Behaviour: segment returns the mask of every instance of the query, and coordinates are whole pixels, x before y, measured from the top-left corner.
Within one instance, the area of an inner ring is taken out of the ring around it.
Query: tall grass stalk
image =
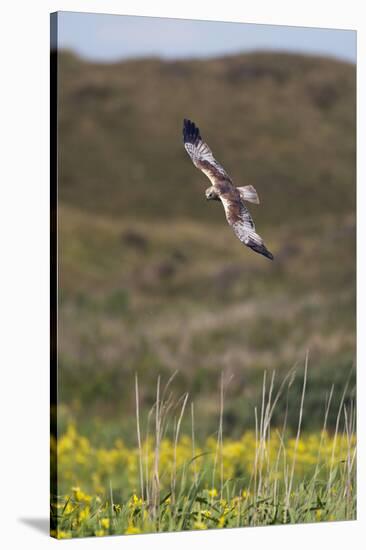
[[[290,479],[288,488],[286,496],[285,507],[285,515],[287,515],[290,502],[292,488],[294,476],[296,459],[298,446],[300,437],[302,420],[304,403],[305,394],[307,378],[308,362],[308,353],[307,351],[305,362],[303,385],[300,405],[298,425],[296,437],[295,444],[294,454],[292,463]]]
[[[198,481],[197,467],[195,458],[196,454],[195,445],[195,431],[194,410],[194,403],[192,400],[191,405],[191,430],[192,452],[192,458],[193,470],[194,482],[196,486]]]
[[[180,429],[181,424],[183,416],[186,406],[189,395],[187,392],[183,398],[183,402],[178,420],[175,430],[174,443],[173,466],[172,470],[171,493],[171,499],[174,506],[175,503],[176,476],[177,462],[177,448]]]
[[[327,487],[327,491],[329,495],[331,487],[334,474],[334,469],[335,453],[340,421],[341,416],[345,399],[348,389],[349,385],[350,375],[349,376],[344,389],[339,406],[336,420],[335,433],[334,431],[333,442],[331,460],[330,464],[328,482]]]
[[[354,489],[356,454],[354,443],[355,429],[355,409],[353,401],[345,405],[348,382],[342,394],[337,416],[335,430],[329,449],[330,457],[328,471],[323,460],[323,448],[327,434],[328,420],[334,397],[334,384],[326,397],[322,429],[312,476],[306,480],[307,491],[302,490],[296,472],[303,420],[308,374],[309,357],[307,352],[304,366],[301,396],[299,404],[297,429],[289,457],[287,421],[289,394],[296,372],[293,367],[277,385],[274,371],[269,379],[266,371],[263,376],[260,409],[254,406],[255,434],[255,446],[253,458],[253,466],[248,479],[228,479],[224,466],[224,411],[226,384],[223,372],[220,377],[219,396],[218,425],[214,456],[203,458],[209,453],[198,451],[196,433],[196,409],[187,392],[177,399],[169,389],[176,372],[163,387],[159,376],[156,387],[156,400],[148,414],[144,438],[141,429],[140,398],[139,379],[135,375],[135,392],[138,475],[143,506],[156,529],[161,531],[166,520],[164,514],[169,510],[169,527],[186,528],[189,517],[201,518],[197,502],[205,503],[209,510],[215,510],[218,498],[222,502],[230,502],[234,495],[245,494],[237,502],[235,525],[258,525],[264,522],[284,522],[295,521],[300,508],[304,518],[312,519],[318,505],[322,511],[322,499],[328,499],[334,510],[344,510],[345,518],[352,517],[355,509]],[[185,463],[178,464],[178,453],[184,417],[190,404],[191,453]],[[168,470],[160,465],[162,444],[167,445],[166,434],[169,422],[172,422],[172,457]],[[284,395],[286,400],[283,420],[279,429],[272,429],[272,421],[277,404]],[[340,444],[347,454],[342,465],[337,461],[336,454]],[[342,483],[342,493],[333,497],[335,483]],[[212,488],[205,497],[199,496],[207,485]],[[170,490],[167,494],[166,476],[170,472]],[[341,442],[339,432],[344,418],[344,428]],[[149,447],[152,435],[153,439],[152,457]],[[165,501],[170,502],[169,507],[161,507]],[[272,444],[278,447],[274,454],[271,448]],[[325,493],[319,493],[319,487],[325,487]],[[149,433],[153,424],[153,435]],[[220,521],[226,521],[223,514]]]
[[[143,462],[143,453],[141,441],[140,423],[139,402],[139,397],[138,376],[136,372],[135,377],[135,391],[136,413],[136,420],[137,438],[139,458],[139,468],[140,484],[140,488],[141,498],[143,499],[145,498],[144,489],[144,485]]]

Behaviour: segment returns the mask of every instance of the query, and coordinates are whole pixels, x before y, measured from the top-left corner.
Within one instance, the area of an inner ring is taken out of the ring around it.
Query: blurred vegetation
[[[76,421],[82,432],[90,435],[101,420],[106,441],[112,442],[117,435],[134,442],[134,375],[139,374],[142,408],[147,410],[153,404],[157,375],[166,379],[178,369],[175,385],[189,391],[199,416],[196,426],[197,438],[205,437],[217,428],[219,373],[232,378],[226,399],[224,423],[226,434],[237,437],[245,429],[252,426],[264,371],[278,371],[280,376],[296,363],[302,364],[309,349],[309,388],[305,402],[304,429],[322,427],[326,394],[335,383],[335,399],[338,403],[355,357],[355,65],[325,58],[275,53],[258,53],[207,60],[167,61],[156,59],[134,60],[110,64],[92,64],[64,51],[59,57],[59,361],[60,431],[71,421]],[[202,134],[237,185],[254,184],[262,204],[250,206],[258,231],[276,257],[273,263],[243,247],[227,226],[221,204],[205,202],[204,191],[210,182],[194,168],[182,145],[181,130],[183,117],[191,118],[200,126]],[[296,426],[297,414],[292,415],[290,402],[289,425]],[[297,410],[301,385],[293,392]],[[336,415],[330,412],[329,427],[334,425]],[[348,390],[352,393],[355,382],[354,374]]]

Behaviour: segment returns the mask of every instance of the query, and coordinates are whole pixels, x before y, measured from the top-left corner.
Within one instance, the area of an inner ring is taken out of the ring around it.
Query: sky
[[[72,50],[83,58],[103,62],[111,62],[129,58],[156,56],[171,59],[177,59],[197,57],[203,58],[259,50],[286,51],[336,57],[347,61],[356,62],[356,31],[346,30],[254,24],[218,22],[103,14],[95,14],[72,12],[59,12],[58,25],[58,47]]]

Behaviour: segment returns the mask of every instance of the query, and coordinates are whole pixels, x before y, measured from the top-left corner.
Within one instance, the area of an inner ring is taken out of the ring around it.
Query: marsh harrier
[[[245,204],[246,201],[259,204],[259,199],[256,191],[253,186],[249,185],[241,187],[235,187],[232,181],[224,169],[215,159],[208,145],[202,140],[199,129],[191,120],[184,119],[183,131],[184,145],[195,166],[203,172],[208,177],[212,184],[205,192],[207,200],[221,200],[223,205],[228,223],[232,228],[235,234],[241,242],[256,252],[263,255],[273,261],[273,255],[266,247],[262,239],[255,231],[255,226],[252,218]]]

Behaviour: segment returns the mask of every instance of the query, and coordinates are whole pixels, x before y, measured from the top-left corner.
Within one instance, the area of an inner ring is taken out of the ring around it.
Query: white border
[[[0,220],[1,260],[0,310],[2,328],[0,398],[1,413],[0,522],[2,528],[0,534],[4,548],[33,547],[41,550],[54,544],[63,544],[85,548],[98,545],[121,545],[125,548],[147,548],[154,544],[163,549],[202,545],[245,545],[249,548],[273,547],[302,549],[330,547],[334,550],[360,546],[358,540],[365,531],[365,447],[363,441],[365,405],[361,395],[365,384],[362,310],[366,302],[362,282],[365,278],[365,256],[363,238],[366,233],[366,221],[362,218],[365,207],[365,161],[362,157],[361,136],[366,136],[364,100],[366,96],[365,69],[366,34],[361,2],[354,0],[340,3],[332,0],[294,2],[290,0],[240,2],[232,0],[214,4],[209,0],[174,3],[140,1],[137,9],[136,1],[88,0],[68,0],[33,2],[14,0],[1,7],[1,120],[2,152],[0,165],[1,175]],[[159,16],[275,24],[358,29],[358,37],[358,224],[358,369],[359,453],[358,522],[240,529],[235,530],[77,540],[62,542],[54,541],[38,530],[24,523],[21,518],[45,518],[48,514],[48,392],[49,376],[48,345],[49,239],[48,235],[49,135],[48,93],[49,69],[49,12],[63,10]]]

